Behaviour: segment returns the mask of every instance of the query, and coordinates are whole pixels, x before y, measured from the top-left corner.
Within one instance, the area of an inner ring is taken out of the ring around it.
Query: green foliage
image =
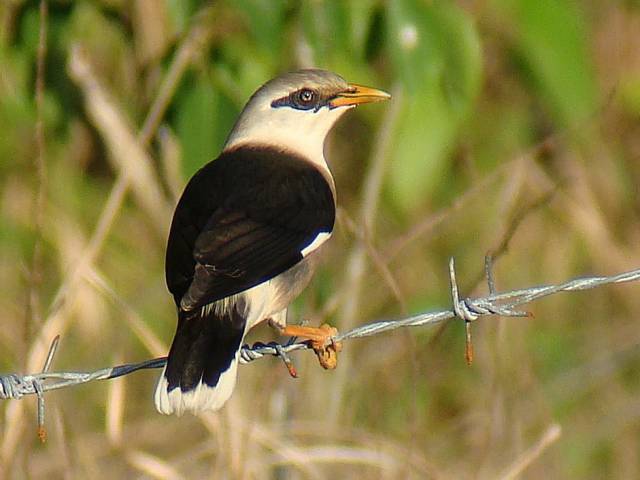
[[[111,198],[115,178],[141,158],[132,154],[115,163],[104,136],[105,127],[92,112],[99,88],[128,137],[135,139],[171,74],[178,72],[145,150],[154,175],[147,181],[168,205],[194,171],[217,156],[243,104],[261,83],[285,70],[313,66],[336,71],[350,81],[394,91],[392,102],[349,111],[327,144],[327,158],[334,172],[341,209],[337,228],[314,282],[291,308],[295,318],[344,325],[344,302],[356,298],[358,323],[444,307],[450,297],[446,268],[448,256],[456,255],[462,295],[477,295],[483,254],[505,246],[496,274],[499,289],[557,281],[579,274],[622,271],[638,260],[640,70],[639,2],[581,2],[574,0],[494,0],[487,2],[436,0],[225,0],[48,0],[48,37],[43,112],[46,198],[40,230],[35,225],[38,192],[35,83],[40,18],[39,1],[0,0],[0,368],[19,372],[50,318],[64,338],[54,368],[80,370],[163,354],[175,328],[175,312],[163,280],[165,237],[171,211],[162,226],[131,193],[118,208],[90,268],[68,285]],[[211,421],[188,417],[157,419],[150,402],[154,374],[143,374],[113,383],[48,394],[47,421],[53,437],[50,445],[31,453],[31,410],[14,424],[10,408],[0,414],[0,476],[11,478],[125,478],[138,476],[239,478],[318,477],[353,478],[493,478],[524,457],[551,423],[560,422],[563,436],[527,467],[526,478],[629,478],[638,472],[638,318],[640,295],[630,286],[598,295],[577,293],[533,305],[534,319],[481,320],[473,327],[477,362],[470,369],[463,363],[464,329],[461,323],[350,342],[344,348],[346,373],[318,373],[310,355],[294,355],[301,378],[293,383],[275,360],[242,367],[233,406]],[[379,145],[389,145],[379,205],[370,232],[359,222],[361,192]],[[69,73],[71,48],[78,46],[93,71],[95,84],[88,88]],[[354,245],[366,240],[365,271],[360,285],[349,284]],[[519,218],[517,214],[552,190],[552,200]],[[30,273],[36,244],[43,255],[34,286]],[[192,54],[183,70],[176,67],[186,45]],[[61,306],[52,302],[61,288],[72,293]],[[42,313],[42,322],[26,319],[32,306]],[[253,332],[254,340],[269,340],[266,327]],[[586,131],[589,142],[572,141]]]
[[[394,165],[390,173],[389,180],[393,198],[403,210],[411,210],[425,202],[433,193],[444,173],[462,121],[470,111],[479,88],[481,75],[481,55],[479,39],[472,20],[457,7],[448,2],[432,2],[426,7],[416,2],[403,1],[389,3],[387,34],[389,56],[405,89],[401,98],[402,108],[394,137],[393,147]]]
[[[230,101],[213,85],[208,76],[204,75],[198,75],[179,93],[176,114],[176,131],[181,142],[183,158],[183,170],[187,179],[206,163],[214,159],[220,150],[238,112]]]
[[[276,52],[283,52],[284,42],[284,38],[283,31],[285,27],[285,16],[288,0],[240,0],[232,3],[242,12],[248,23],[252,36],[252,42],[259,50],[263,57],[274,59]]]
[[[192,17],[202,3],[200,0],[164,0],[166,7],[168,16],[170,17],[172,24],[178,34],[184,34],[187,30]]]
[[[303,2],[300,13],[301,21],[299,27],[310,49],[312,56],[303,60],[344,72],[343,76],[351,78],[360,70],[366,68],[365,58],[367,41],[370,35],[379,35],[381,32],[370,32],[375,4],[369,0],[358,2],[317,2],[309,0]]]
[[[620,85],[620,96],[622,104],[629,113],[637,118],[640,118],[640,72],[636,75],[632,76]]]
[[[505,12],[507,21],[511,23],[518,54],[523,58],[525,65],[531,72],[531,79],[547,102],[556,119],[564,125],[573,125],[593,114],[597,100],[595,81],[588,53],[587,37],[582,12],[577,3],[571,0],[495,0],[496,5]]]

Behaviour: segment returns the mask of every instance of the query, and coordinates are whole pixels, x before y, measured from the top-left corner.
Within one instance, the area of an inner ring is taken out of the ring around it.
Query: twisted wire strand
[[[418,314],[402,319],[379,321],[362,325],[346,332],[340,333],[330,340],[337,342],[376,335],[406,327],[422,327],[443,322],[456,317],[471,323],[482,316],[522,317],[530,315],[515,308],[550,295],[558,293],[591,289],[604,285],[626,283],[640,280],[640,268],[611,276],[579,277],[558,285],[544,285],[501,293],[495,293],[479,298],[459,298],[453,258],[449,262],[452,302],[452,309]],[[47,372],[58,345],[58,337],[52,343],[43,371],[39,373],[22,375],[14,373],[0,375],[0,400],[9,399],[19,399],[26,395],[37,394],[39,402],[39,418],[44,418],[44,392],[78,385],[97,380],[113,379],[139,370],[162,368],[166,363],[166,356],[140,362],[105,368],[90,372]],[[275,342],[244,345],[240,353],[240,362],[245,364],[267,356],[280,357],[289,367],[290,361],[287,354],[297,351],[311,348],[309,342],[303,342],[292,339],[283,345]],[[493,280],[489,274],[488,279],[491,288]]]

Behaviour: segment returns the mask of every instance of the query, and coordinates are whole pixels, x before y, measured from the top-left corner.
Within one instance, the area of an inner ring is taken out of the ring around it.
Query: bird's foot
[[[314,327],[295,325],[289,325],[282,327],[272,323],[281,335],[300,337],[308,339],[310,344],[317,356],[321,366],[326,369],[335,369],[337,365],[337,353],[342,350],[342,343],[334,340],[334,338],[338,333],[337,329],[327,324],[318,327]]]

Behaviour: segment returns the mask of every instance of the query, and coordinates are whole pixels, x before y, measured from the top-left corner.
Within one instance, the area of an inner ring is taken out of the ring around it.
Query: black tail
[[[169,354],[165,370],[156,390],[156,407],[163,413],[172,413],[177,410],[180,414],[183,409],[195,411],[208,408],[219,408],[226,401],[235,384],[235,359],[245,333],[246,319],[242,313],[245,309],[236,304],[221,313],[211,306],[188,312],[180,311],[177,329]],[[229,370],[232,377],[228,380],[225,388],[218,388],[221,375]],[[207,392],[200,398],[195,398],[204,387],[208,387]],[[185,398],[190,392],[194,393],[189,399]]]

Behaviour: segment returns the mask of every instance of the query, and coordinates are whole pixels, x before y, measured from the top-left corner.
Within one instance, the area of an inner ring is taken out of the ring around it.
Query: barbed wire
[[[489,296],[477,298],[460,298],[453,257],[449,262],[449,271],[452,305],[451,309],[418,314],[402,319],[386,320],[365,324],[334,336],[327,342],[327,346],[337,342],[376,335],[406,327],[421,327],[437,324],[457,317],[465,322],[467,329],[467,361],[472,361],[472,350],[469,324],[482,316],[527,317],[532,315],[528,312],[517,310],[518,307],[544,297],[564,292],[592,289],[607,284],[627,283],[640,280],[640,269],[630,271],[611,276],[579,277],[558,285],[544,285],[501,293],[496,293],[492,273],[492,257],[487,257],[485,267],[489,291]],[[44,429],[44,392],[75,386],[97,380],[114,379],[140,370],[162,368],[166,363],[166,356],[137,363],[125,364],[89,372],[48,372],[59,343],[59,337],[55,337],[51,345],[43,370],[39,373],[22,375],[13,373],[0,375],[0,400],[9,399],[19,399],[26,395],[36,395],[38,399],[38,416],[39,436],[44,440],[46,433]],[[267,356],[279,357],[285,364],[292,376],[296,376],[289,354],[295,351],[313,348],[309,341],[301,341],[294,338],[282,345],[276,342],[243,345],[240,354],[240,362],[245,364]]]

